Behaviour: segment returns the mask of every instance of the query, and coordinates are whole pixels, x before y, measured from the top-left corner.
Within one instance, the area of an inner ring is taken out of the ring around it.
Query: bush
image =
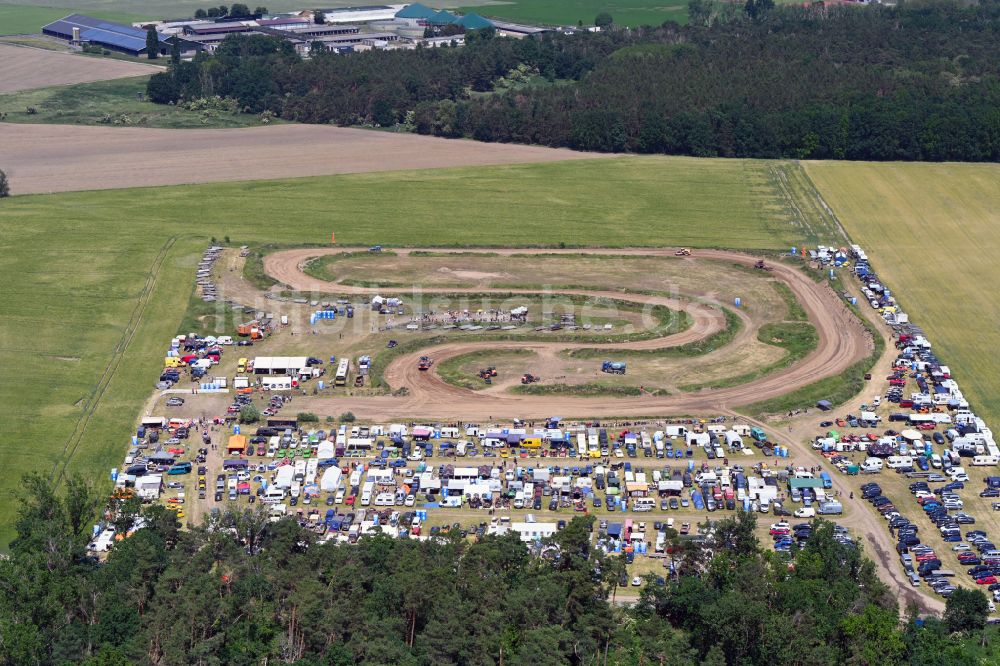
[[[340,415],[338,420],[344,423],[353,423],[356,419],[355,415],[351,412],[348,411]]]
[[[261,414],[258,408],[252,404],[242,406],[239,415],[239,422],[245,424],[258,422],[261,418]]]
[[[297,420],[300,422],[318,422],[319,418],[316,414],[309,412],[299,412],[297,415]]]

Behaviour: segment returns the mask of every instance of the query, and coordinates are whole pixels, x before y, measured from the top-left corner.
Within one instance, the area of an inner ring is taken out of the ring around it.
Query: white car
[[[411,494],[407,495],[404,502],[405,506],[410,507],[414,506],[415,502],[415,496]]]
[[[969,545],[965,544],[958,544],[954,546],[953,545],[952,550],[956,552],[970,551],[971,549]]]
[[[634,576],[631,582],[632,586],[640,586],[642,581],[640,577],[638,576]]]

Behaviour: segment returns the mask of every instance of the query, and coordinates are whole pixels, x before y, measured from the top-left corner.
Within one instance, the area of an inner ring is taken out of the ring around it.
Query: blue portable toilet
[[[318,390],[324,390],[325,388],[325,383],[323,380],[319,380],[318,383]]]
[[[735,297],[734,302],[735,307],[739,308],[740,306],[741,308],[741,297]]]
[[[118,473],[118,468],[112,468],[110,476],[110,478],[112,482],[116,482],[118,478],[119,472]]]
[[[132,445],[136,447],[139,443],[139,437],[138,437],[134,435],[131,437]]]
[[[233,426],[233,434],[240,434],[240,425],[237,424]]]
[[[856,306],[857,304],[857,297],[851,297],[850,301],[852,305]]]
[[[794,245],[793,247],[792,245],[790,254],[792,255],[796,255],[797,253],[797,249]]]
[[[693,471],[695,466],[695,464],[693,460],[689,460],[687,466],[688,471]]]
[[[834,269],[831,268],[829,272],[829,275],[830,279],[834,279],[835,275],[835,273]]]

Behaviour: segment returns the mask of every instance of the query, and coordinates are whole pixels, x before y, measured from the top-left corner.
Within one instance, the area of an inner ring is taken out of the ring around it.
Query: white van
[[[233,338],[230,336],[222,336],[217,338],[216,342],[218,345],[229,346],[234,344]]]
[[[996,456],[986,455],[978,455],[973,457],[971,465],[976,466],[996,466],[998,463],[998,459]]]
[[[941,469],[943,464],[942,459],[940,455],[935,453],[931,457],[931,466],[936,469]]]
[[[271,486],[262,497],[262,502],[269,504],[276,504],[282,502],[285,497],[285,493],[284,489]]]
[[[800,518],[810,518],[815,517],[816,513],[815,509],[812,507],[801,507],[796,509],[793,516]]]
[[[341,504],[344,502],[345,494],[345,489],[339,489],[335,496],[335,504]]]
[[[514,509],[520,509],[524,508],[524,493],[520,491],[515,494],[514,505]]]

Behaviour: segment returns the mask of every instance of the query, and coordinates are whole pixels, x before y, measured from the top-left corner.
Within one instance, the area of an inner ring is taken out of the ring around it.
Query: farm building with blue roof
[[[147,55],[146,48],[147,34],[145,30],[78,14],[72,14],[42,27],[43,34],[74,42],[98,45],[104,48],[134,56]],[[177,38],[170,35],[159,34],[159,55],[168,55],[171,49],[171,40]],[[197,47],[187,42],[183,42],[184,51]]]

